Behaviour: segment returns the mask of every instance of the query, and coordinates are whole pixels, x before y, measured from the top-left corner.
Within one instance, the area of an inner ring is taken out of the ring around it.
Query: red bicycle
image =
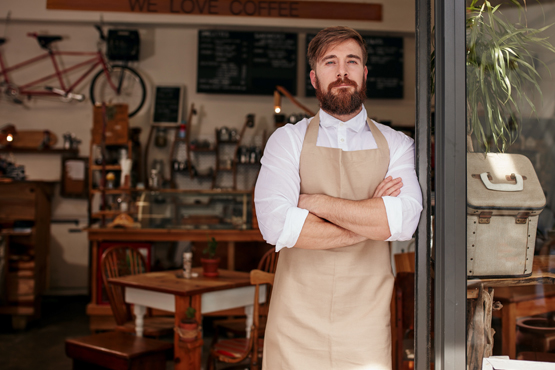
[[[14,102],[22,104],[21,96],[56,96],[61,97],[63,101],[84,101],[86,96],[74,92],[75,88],[88,76],[100,66],[101,68],[92,79],[90,87],[90,98],[93,105],[97,102],[118,103],[124,103],[128,105],[129,117],[135,115],[144,104],[146,96],[146,89],[144,81],[137,71],[124,64],[110,64],[101,49],[101,44],[107,40],[100,26],[95,26],[99,33],[100,38],[98,50],[94,52],[65,52],[52,49],[52,43],[62,40],[62,36],[40,35],[33,33],[28,33],[28,37],[34,37],[42,48],[48,52],[9,67],[5,65],[0,48],[0,75],[4,78],[0,82],[0,88],[3,93]],[[17,70],[36,62],[50,57],[55,72],[33,81],[20,85],[14,84],[9,77],[9,72]],[[63,56],[87,56],[92,57],[65,69],[60,69],[57,59]],[[64,77],[69,73],[88,66],[88,68],[69,85],[64,82]],[[57,80],[58,86],[41,85],[50,80]],[[6,38],[0,38],[0,46],[6,42]]]

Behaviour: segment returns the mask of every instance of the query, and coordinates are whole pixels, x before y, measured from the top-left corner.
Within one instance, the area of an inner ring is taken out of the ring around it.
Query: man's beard
[[[329,113],[337,115],[346,115],[354,113],[359,109],[366,98],[366,81],[364,78],[360,90],[357,90],[358,86],[356,82],[345,77],[343,79],[339,79],[329,84],[327,92],[322,91],[317,75],[316,77],[316,96],[320,103],[322,109]],[[343,84],[347,84],[354,87],[355,91],[351,93],[348,88],[340,88],[337,92],[337,94],[332,93],[332,88]]]

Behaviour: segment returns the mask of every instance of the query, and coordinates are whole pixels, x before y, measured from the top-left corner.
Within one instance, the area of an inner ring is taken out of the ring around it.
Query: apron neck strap
[[[316,146],[317,140],[320,121],[318,112],[313,118],[308,126],[307,131],[305,135],[305,142],[311,145]],[[373,121],[367,118],[367,123],[369,128],[373,135],[377,145],[378,149],[388,149],[388,145],[387,141],[381,132],[376,126]]]

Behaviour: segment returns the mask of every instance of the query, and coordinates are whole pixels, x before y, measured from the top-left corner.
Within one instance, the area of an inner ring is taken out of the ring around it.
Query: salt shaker
[[[192,276],[192,252],[184,252],[183,255],[183,274],[184,278],[190,279]]]

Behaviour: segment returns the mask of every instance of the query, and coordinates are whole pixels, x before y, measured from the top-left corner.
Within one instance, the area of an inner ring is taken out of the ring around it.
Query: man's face
[[[362,50],[356,41],[352,40],[348,40],[331,47],[327,50],[321,59],[316,63],[316,70],[310,72],[311,81],[316,90],[316,95],[321,104],[322,109],[332,114],[339,115],[346,115],[351,114],[359,110],[366,96],[366,84],[367,68],[363,64]]]

